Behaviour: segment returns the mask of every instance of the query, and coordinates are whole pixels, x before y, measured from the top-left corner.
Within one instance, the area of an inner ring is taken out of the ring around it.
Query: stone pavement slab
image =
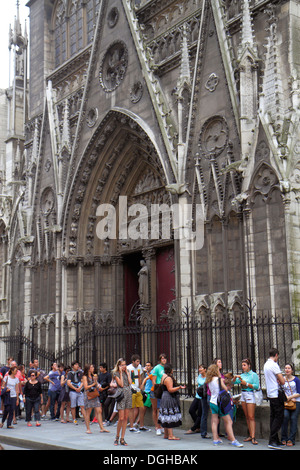
[[[159,452],[173,454],[177,452],[192,452],[197,453],[203,450],[212,450],[216,451],[221,450],[271,450],[267,448],[267,440],[259,440],[259,444],[255,446],[251,443],[244,443],[244,447],[239,449],[234,449],[226,438],[222,438],[223,444],[217,447],[213,446],[212,439],[202,439],[200,434],[186,435],[184,429],[175,429],[173,434],[181,439],[177,441],[170,441],[156,435],[154,427],[152,427],[150,432],[131,433],[128,428],[124,437],[129,446],[114,446],[114,440],[116,433],[116,427],[112,426],[106,428],[110,433],[100,433],[99,425],[95,424],[91,425],[92,434],[87,434],[84,422],[79,418],[77,426],[72,423],[62,424],[61,422],[43,421],[41,427],[36,427],[34,423],[32,427],[27,427],[24,420],[19,420],[17,425],[12,429],[6,429],[6,423],[0,431],[0,443],[22,447],[29,449],[44,450],[97,450],[110,453],[115,456],[133,452],[141,451],[145,457],[154,452]],[[300,447],[296,445],[292,448],[285,448],[282,450],[296,450]],[[236,437],[241,443],[244,437]]]

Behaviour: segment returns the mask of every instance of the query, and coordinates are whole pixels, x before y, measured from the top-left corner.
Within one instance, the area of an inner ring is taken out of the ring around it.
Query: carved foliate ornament
[[[52,188],[46,188],[43,193],[41,199],[41,211],[44,216],[48,216],[52,211],[54,207],[54,194]]]
[[[229,133],[227,123],[225,119],[221,116],[214,116],[206,121],[203,126],[200,134],[199,145],[202,154],[205,158],[210,159],[218,157],[224,150],[227,146],[228,142],[228,137]]]
[[[106,92],[112,92],[120,85],[124,78],[127,70],[128,62],[128,51],[126,46],[123,41],[114,41],[109,48],[105,54],[100,68],[100,83],[103,88]]]

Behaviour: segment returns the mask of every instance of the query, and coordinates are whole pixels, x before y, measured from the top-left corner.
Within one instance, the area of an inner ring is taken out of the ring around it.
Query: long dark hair
[[[94,364],[86,364],[84,367],[83,375],[86,376],[88,376],[90,369],[90,367]]]
[[[170,363],[166,363],[164,367],[164,371],[166,375],[172,378],[173,382],[173,386],[175,387],[179,385],[173,375],[173,368],[171,364]]]

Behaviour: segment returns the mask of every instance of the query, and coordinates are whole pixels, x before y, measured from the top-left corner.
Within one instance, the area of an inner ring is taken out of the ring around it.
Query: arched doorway
[[[161,255],[166,249],[174,251],[171,225],[169,233],[164,232],[156,225],[157,230],[152,230],[152,222],[162,220],[161,206],[165,211],[172,206],[171,194],[165,188],[173,179],[172,171],[146,133],[139,124],[130,117],[118,112],[111,112],[99,128],[87,149],[74,179],[75,183],[70,189],[63,234],[63,248],[66,255],[64,268],[65,292],[64,318],[68,322],[76,310],[86,317],[93,314],[102,327],[108,324],[118,327],[139,323],[156,323],[162,312],[168,312],[169,304],[175,297],[175,279],[174,256],[172,266],[169,270],[168,284],[165,283],[167,269],[162,262],[168,258]],[[142,260],[147,269],[148,301],[141,301],[139,291],[139,274]],[[115,230],[109,231],[109,211],[115,218]],[[141,305],[135,319],[134,309],[138,301]],[[153,219],[153,206],[159,211]],[[124,204],[127,218],[123,219]],[[124,346],[128,353],[133,348]]]

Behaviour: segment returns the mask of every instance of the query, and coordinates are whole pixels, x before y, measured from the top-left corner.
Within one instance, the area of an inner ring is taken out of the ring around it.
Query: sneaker
[[[231,445],[235,447],[244,447],[244,445],[239,442],[240,441],[235,440],[231,442]]]
[[[217,441],[213,441],[213,445],[215,446],[223,444],[223,441],[221,440],[215,440]]]
[[[158,435],[158,436],[162,434],[162,432],[160,428],[156,429],[156,435]]]
[[[140,433],[140,430],[135,428],[130,428],[129,431],[133,433]]]
[[[73,423],[76,425],[78,425],[78,423],[76,419],[72,421],[74,422]]]
[[[282,446],[276,443],[270,443],[268,446],[268,448],[281,450],[282,448]]]
[[[148,432],[152,430],[144,426],[142,427],[140,427],[139,430],[141,431]]]
[[[112,426],[112,422],[108,421],[106,421],[103,425],[106,427]]]

